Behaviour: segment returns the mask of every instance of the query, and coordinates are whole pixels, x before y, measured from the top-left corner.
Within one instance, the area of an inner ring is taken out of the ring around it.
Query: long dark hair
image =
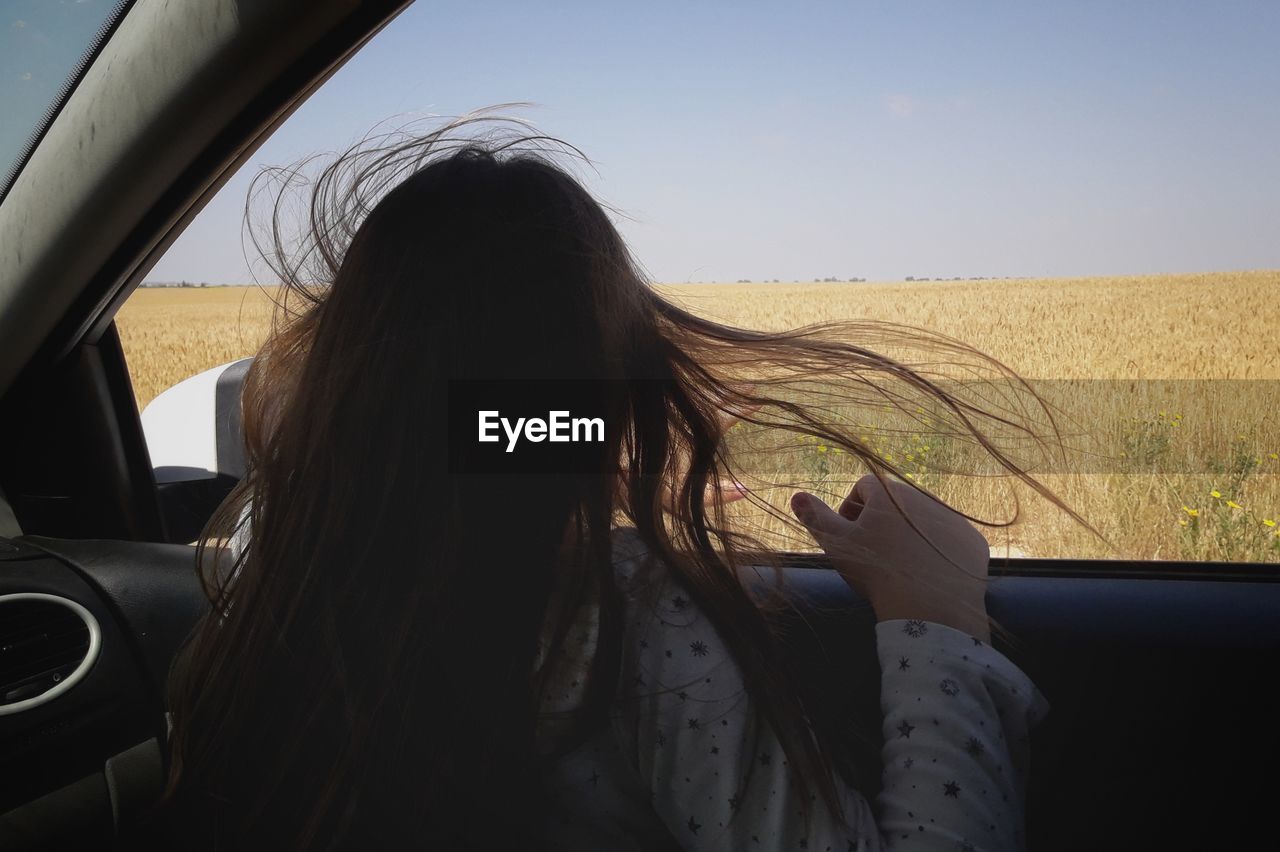
[[[672,304],[647,284],[606,212],[560,162],[574,150],[510,122],[475,114],[427,133],[394,134],[360,143],[326,166],[311,187],[308,224],[301,243],[282,226],[285,197],[303,171],[281,171],[266,252],[284,284],[278,325],[249,370],[242,404],[249,473],[207,525],[198,555],[212,607],[190,642],[171,680],[172,762],[163,810],[194,847],[283,849],[423,846],[453,849],[537,847],[544,814],[534,725],[545,671],[534,671],[546,614],[553,611],[550,660],[580,603],[599,602],[601,639],[579,725],[585,729],[607,712],[617,678],[620,607],[611,564],[610,530],[621,517],[676,574],[713,620],[744,671],[754,699],[781,739],[798,782],[835,804],[830,744],[837,736],[806,703],[781,659],[773,603],[743,585],[734,569],[763,548],[733,523],[711,483],[735,476],[719,425],[725,411],[748,411],[751,424],[817,437],[885,476],[900,472],[856,433],[784,390],[817,377],[852,400],[880,379],[936,403],[1004,469],[1052,497],[984,434],[983,423],[1012,421],[967,402],[899,359],[871,350],[864,341],[921,346],[1002,367],[954,341],[901,327],[864,324],[765,334],[710,322]],[[471,379],[563,379],[590,379],[613,423],[607,442],[581,445],[592,473],[466,476],[449,469],[447,407],[450,382]],[[248,528],[247,545],[232,565],[218,544]]]

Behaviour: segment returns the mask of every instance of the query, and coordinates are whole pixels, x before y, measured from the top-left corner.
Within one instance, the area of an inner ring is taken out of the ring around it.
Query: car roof
[[[406,0],[208,0],[173,5],[162,0],[136,0],[65,100],[0,203],[0,395],[32,361],[56,360],[79,342],[94,339],[123,300],[190,218],[271,131],[368,39],[408,4]]]

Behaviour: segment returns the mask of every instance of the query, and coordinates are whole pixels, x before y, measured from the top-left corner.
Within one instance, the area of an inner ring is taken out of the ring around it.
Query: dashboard
[[[7,850],[63,848],[108,838],[140,816],[162,791],[165,772],[161,746],[167,731],[163,692],[170,663],[194,622],[208,608],[192,570],[195,549],[189,546],[28,538],[17,540],[0,537],[0,848]]]

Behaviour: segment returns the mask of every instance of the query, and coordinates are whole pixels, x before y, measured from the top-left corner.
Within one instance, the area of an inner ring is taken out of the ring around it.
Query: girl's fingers
[[[873,550],[868,548],[860,534],[860,526],[854,522],[834,511],[821,500],[804,492],[799,492],[792,496],[791,505],[793,510],[826,554],[834,568],[866,599],[871,600],[874,596],[868,583],[876,573],[877,556]]]
[[[859,493],[856,486],[854,487],[842,502],[838,512],[839,515],[850,521],[856,521],[861,514],[866,505],[866,501],[863,495]]]
[[[743,485],[730,478],[722,478],[716,483],[708,483],[705,488],[704,498],[707,503],[712,503],[718,495],[723,504],[733,503],[746,498],[749,492]],[[674,511],[678,501],[678,492],[672,483],[667,489],[667,497],[664,505],[668,511]]]
[[[805,492],[798,492],[791,498],[791,508],[798,518],[825,549],[838,537],[847,533],[851,525],[849,521],[835,512],[820,499]]]
[[[747,496],[747,490],[739,483],[731,479],[721,479],[717,484],[707,484],[707,499],[712,500],[717,491],[720,495],[722,502],[726,504],[743,499]]]

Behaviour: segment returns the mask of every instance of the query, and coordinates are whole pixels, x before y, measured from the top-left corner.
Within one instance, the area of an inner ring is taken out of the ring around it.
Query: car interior
[[[400,0],[215,0],[184,4],[141,0],[117,4],[94,49],[0,194],[0,850],[100,848],[131,828],[163,789],[166,767],[165,681],[176,653],[208,604],[194,570],[194,536],[237,477],[233,467],[213,482],[157,473],[148,451],[113,316],[147,271],[222,184],[290,113],[408,4]],[[1270,761],[1280,753],[1280,691],[1265,678],[1280,653],[1280,569],[1270,564],[994,558],[989,603],[992,616],[1016,638],[1000,647],[1039,683],[1054,710],[1034,734],[1027,825],[1029,848],[1038,850],[1247,849],[1263,831],[1280,783],[1269,775]],[[796,554],[788,571],[802,613],[787,649],[808,684],[838,696],[850,719],[876,717],[879,698],[864,685],[879,683],[871,609],[817,556]],[[861,768],[858,785],[873,793],[879,774],[876,744],[849,742],[847,762]],[[235,435],[235,406],[227,406],[218,428]],[[234,399],[242,369],[222,388]]]

